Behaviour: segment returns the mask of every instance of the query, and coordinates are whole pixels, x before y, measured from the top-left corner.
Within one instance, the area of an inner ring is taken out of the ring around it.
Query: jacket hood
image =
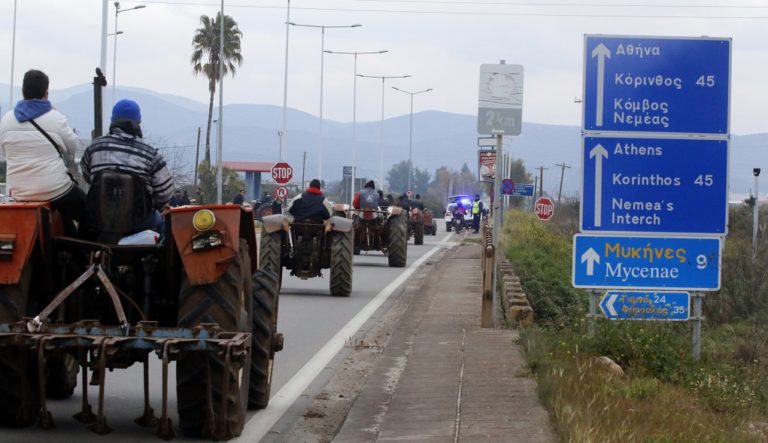
[[[50,111],[52,108],[50,101],[42,99],[33,99],[29,100],[23,100],[19,101],[14,109],[14,115],[19,122],[25,122],[36,118]]]

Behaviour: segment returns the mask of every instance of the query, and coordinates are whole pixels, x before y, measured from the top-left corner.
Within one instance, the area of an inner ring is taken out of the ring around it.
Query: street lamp
[[[324,63],[324,56],[325,52],[324,47],[325,28],[352,28],[361,27],[361,24],[343,25],[326,25],[300,24],[292,22],[288,22],[289,25],[298,27],[321,28],[321,53],[320,76],[320,94],[319,117],[320,122],[319,135],[318,162],[318,179],[322,181],[322,162],[323,140],[323,97]]]
[[[410,119],[409,142],[409,150],[408,173],[408,190],[411,190],[412,162],[412,139],[413,117],[413,99],[414,95],[415,95],[432,91],[433,89],[431,88],[424,90],[413,92],[406,91],[393,86],[392,88],[396,90],[410,95]]]
[[[17,0],[14,0],[13,19],[12,44],[11,64],[10,83],[9,105],[8,110],[13,110],[13,98],[14,76],[15,54],[16,27],[17,7]]]
[[[410,75],[394,76],[374,76],[358,74],[359,77],[381,79],[382,83],[381,113],[380,134],[380,157],[379,180],[379,185],[382,190],[383,188],[383,180],[384,176],[383,169],[383,160],[384,144],[383,140],[384,128],[384,117],[385,81],[388,79],[399,79],[410,78]]]
[[[324,50],[325,53],[343,55],[354,55],[353,96],[353,152],[352,179],[350,185],[350,205],[352,202],[354,191],[354,184],[356,176],[356,92],[357,70],[357,55],[368,55],[388,53],[388,50],[360,52],[345,52]]]
[[[113,58],[112,85],[112,103],[114,106],[115,100],[116,74],[117,46],[117,35],[123,33],[117,30],[118,26],[118,19],[119,13],[134,10],[146,8],[146,5],[138,5],[131,8],[125,9],[120,9],[120,2],[114,2],[115,10],[115,15],[114,32],[111,34],[114,35]]]

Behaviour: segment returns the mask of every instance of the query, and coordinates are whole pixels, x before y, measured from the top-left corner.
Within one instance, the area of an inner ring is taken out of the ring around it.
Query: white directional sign
[[[483,64],[480,71],[478,121],[478,134],[493,134],[501,131],[504,135],[517,135],[521,134],[523,95],[523,66],[519,65],[495,64]]]

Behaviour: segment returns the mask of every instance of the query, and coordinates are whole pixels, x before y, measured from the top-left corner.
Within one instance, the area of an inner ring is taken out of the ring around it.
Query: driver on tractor
[[[379,207],[379,196],[375,189],[375,184],[373,180],[369,180],[361,191],[355,194],[353,201],[353,206],[355,209],[370,210],[377,210]]]
[[[295,220],[308,219],[318,221],[324,221],[330,218],[330,212],[328,207],[325,203],[325,198],[320,189],[322,183],[317,179],[313,179],[310,183],[309,187],[298,198],[294,199],[292,204],[288,212],[293,216]]]
[[[150,229],[162,234],[163,220],[160,213],[168,203],[174,190],[174,181],[162,155],[142,138],[140,108],[136,102],[124,99],[117,102],[113,107],[109,134],[97,139],[85,150],[81,162],[81,169],[84,180],[91,185],[88,194],[88,204],[93,226],[98,226],[100,210],[99,194],[101,185],[100,180],[101,175],[108,172],[118,173],[132,176],[138,179],[139,195],[134,195],[133,206],[134,222],[130,234]]]

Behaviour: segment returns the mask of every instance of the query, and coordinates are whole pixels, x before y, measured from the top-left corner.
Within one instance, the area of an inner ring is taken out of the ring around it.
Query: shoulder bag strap
[[[28,120],[37,130],[43,134],[54,147],[62,159],[64,158],[60,147],[59,146],[48,133],[44,130],[32,119]]]

